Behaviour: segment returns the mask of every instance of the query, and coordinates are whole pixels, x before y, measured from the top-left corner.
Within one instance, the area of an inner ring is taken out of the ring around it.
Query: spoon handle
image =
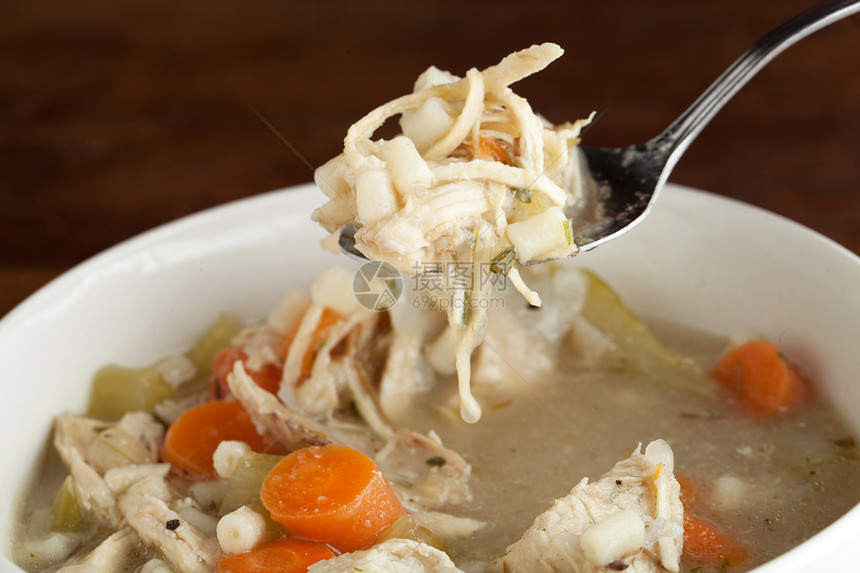
[[[663,159],[669,172],[682,154],[699,133],[724,105],[735,94],[772,59],[799,40],[828,25],[860,11],[860,0],[829,0],[816,5],[782,24],[761,38],[737,59],[726,71],[722,73],[690,107],[648,145]]]

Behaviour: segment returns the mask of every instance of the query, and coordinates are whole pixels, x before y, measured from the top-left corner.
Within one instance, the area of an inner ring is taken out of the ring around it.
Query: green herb
[[[574,238],[572,220],[568,219],[563,222],[566,241],[568,245],[574,245]]]
[[[444,457],[438,455],[428,458],[425,462],[426,464],[433,467],[441,467],[445,465],[446,461]]]
[[[402,293],[402,280],[398,277],[391,277],[385,279],[385,283],[389,294],[395,301],[399,299]]]
[[[532,196],[532,192],[529,188],[517,187],[513,189],[515,198],[521,202],[527,204],[531,202]]]
[[[490,262],[490,271],[496,274],[501,274],[506,276],[509,272],[516,264],[517,256],[515,248],[513,246],[509,246],[498,253]]]
[[[462,318],[462,325],[467,326],[470,324],[472,311],[471,300],[471,296],[467,295],[464,300]]]

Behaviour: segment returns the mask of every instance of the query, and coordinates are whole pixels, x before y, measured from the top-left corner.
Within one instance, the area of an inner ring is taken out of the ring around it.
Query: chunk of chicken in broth
[[[661,439],[648,444],[643,454],[639,448],[598,480],[590,484],[586,477],[567,495],[538,517],[521,539],[509,546],[504,556],[495,562],[493,571],[513,573],[540,571],[575,571],[583,573],[603,571],[610,569],[643,573],[678,572],[683,543],[683,507],[680,500],[680,487],[673,474],[674,458],[671,448]]]

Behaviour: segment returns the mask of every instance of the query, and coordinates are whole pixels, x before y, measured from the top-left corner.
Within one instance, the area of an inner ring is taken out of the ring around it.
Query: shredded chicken
[[[683,507],[680,501],[680,487],[673,474],[674,463],[672,450],[664,440],[656,440],[648,445],[643,454],[638,447],[629,458],[616,464],[612,470],[592,484],[585,478],[567,495],[538,517],[520,540],[509,546],[505,554],[494,563],[494,571],[509,573],[544,571],[579,573],[600,572],[610,569],[639,573],[678,572],[683,540]]]
[[[160,550],[178,573],[209,573],[213,571],[220,555],[220,549],[216,539],[206,537],[196,528],[181,518],[179,514],[170,508],[165,501],[147,493],[128,493],[119,500],[119,506],[125,520],[137,533],[145,544]]]
[[[424,435],[409,429],[399,429],[376,456],[376,460],[386,478],[405,507],[410,510],[420,510],[465,503],[472,499],[469,483],[471,467],[460,455],[444,446],[436,434]]]
[[[111,534],[94,549],[85,555],[60,568],[56,573],[111,573],[128,569],[132,556],[136,554],[140,539],[132,527],[125,526]]]
[[[335,236],[345,223],[357,224],[356,247],[371,260],[389,264],[403,273],[442,272],[446,278],[444,287],[460,385],[461,415],[466,422],[477,422],[482,409],[471,393],[469,355],[480,342],[486,316],[484,303],[492,292],[486,273],[503,274],[533,305],[540,305],[540,297],[523,282],[516,264],[571,255],[577,251],[565,207],[576,203],[580,194],[579,160],[575,148],[587,119],[555,126],[534,113],[527,101],[510,90],[510,84],[541,70],[564,53],[559,46],[547,42],[509,55],[498,64],[481,71],[470,69],[463,79],[431,66],[418,79],[412,92],[375,109],[348,129],[343,153],[316,170],[315,180],[329,200],[312,217]],[[401,134],[389,141],[372,139],[374,132],[390,118],[400,115]],[[466,280],[459,276],[465,264]]]
[[[121,524],[121,516],[118,510],[116,496],[104,477],[111,469],[141,463],[150,463],[160,444],[163,429],[149,414],[138,412],[128,414],[115,424],[67,414],[58,417],[54,425],[54,447],[73,478],[75,496],[84,514],[91,520],[105,527],[116,528]]]
[[[233,371],[228,377],[228,382],[231,392],[243,405],[259,428],[269,431],[284,445],[290,449],[296,449],[310,445],[324,445],[332,442],[326,437],[330,429],[307,416],[302,415],[287,407],[272,394],[259,387],[247,373],[241,362],[236,362]]]
[[[181,518],[173,506],[187,508],[193,502],[178,495],[168,482],[169,464],[156,462],[163,438],[163,428],[151,415],[144,412],[132,412],[115,423],[107,423],[83,417],[64,415],[58,418],[55,424],[54,444],[60,458],[68,468],[73,480],[75,498],[82,511],[91,522],[116,532],[95,548],[62,569],[70,573],[82,571],[115,571],[142,545],[163,553],[175,571],[182,573],[202,573],[212,571],[219,555],[218,543]]]
[[[462,573],[444,552],[429,545],[407,539],[394,538],[378,544],[367,550],[348,553],[314,564],[308,568],[308,573],[340,573],[361,571],[379,573]]]

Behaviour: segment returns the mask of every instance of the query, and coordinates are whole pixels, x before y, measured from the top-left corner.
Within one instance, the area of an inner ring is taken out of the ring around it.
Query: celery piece
[[[646,324],[627,308],[618,294],[605,282],[595,274],[585,271],[589,278],[589,287],[581,315],[591,324],[606,335],[613,343],[614,349],[608,359],[615,362],[623,369],[639,372],[656,379],[664,380],[668,383],[679,383],[685,386],[689,383],[700,386],[695,366],[691,361],[676,351],[662,344]]]
[[[222,314],[187,354],[197,368],[198,374],[203,373],[208,377],[215,354],[220,350],[230,347],[235,336],[242,330],[243,326],[236,317],[226,314]]]
[[[196,367],[196,372],[193,378],[182,384],[178,390],[178,394],[186,395],[203,390],[208,385],[214,358],[218,351],[231,347],[233,339],[244,327],[234,315],[222,314],[218,318],[186,355]]]
[[[52,531],[67,532],[76,531],[83,525],[84,521],[74,490],[74,482],[72,476],[67,476],[54,497],[51,513],[51,527]]]
[[[129,411],[143,411],[152,412],[155,405],[174,396],[172,388],[166,383],[158,370],[152,367],[140,368],[129,368],[110,364],[101,368],[94,376],[90,400],[87,412],[88,416],[107,421],[117,420]]]
[[[244,505],[253,506],[259,503],[261,486],[264,478],[276,463],[283,458],[279,455],[250,452],[246,452],[239,460],[233,472],[228,479],[228,486],[222,502],[221,513],[226,514]]]
[[[406,539],[417,541],[427,544],[444,551],[444,544],[440,538],[427,528],[419,526],[411,515],[404,515],[393,524],[382,532],[373,543],[379,543],[393,538]]]

